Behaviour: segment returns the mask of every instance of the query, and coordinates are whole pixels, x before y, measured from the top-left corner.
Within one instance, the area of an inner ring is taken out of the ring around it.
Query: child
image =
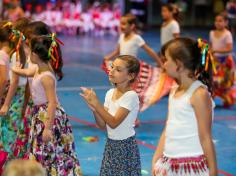
[[[106,56],[104,58],[105,61],[102,67],[108,74],[109,70],[109,61],[116,56],[120,54],[121,55],[131,55],[137,57],[138,51],[138,49],[142,47],[151,57],[155,59],[159,66],[162,66],[162,62],[161,60],[155,52],[155,51],[150,48],[145,42],[141,36],[136,33],[137,20],[135,16],[131,14],[127,14],[127,15],[121,17],[120,26],[121,31],[122,33],[120,36],[117,47],[116,48],[113,52]],[[148,102],[150,96],[150,92],[153,92],[153,88],[155,89],[155,86],[152,85],[158,83],[160,73],[160,69],[159,68],[155,68],[152,66],[142,61],[140,61],[140,71],[139,75],[138,82],[135,83],[132,88],[134,90],[138,93],[142,103],[140,106],[141,110],[142,108],[144,103],[142,102]],[[153,87],[150,91],[147,89],[150,88]],[[145,100],[148,99],[147,101]]]
[[[23,129],[25,130],[21,132],[17,137],[15,141],[16,141],[12,146],[12,153],[13,153],[19,157],[23,157],[24,158],[28,157],[28,152],[25,152],[29,150],[29,140],[28,142],[30,128],[27,128],[28,126],[30,127],[32,118],[33,110],[33,103],[31,94],[32,90],[32,77],[28,77],[27,79],[27,83],[25,87],[24,104],[23,108],[22,109],[22,115],[24,124]],[[37,65],[32,63],[30,60],[30,48],[29,44],[33,36],[44,35],[49,35],[51,32],[49,26],[48,26],[44,23],[40,21],[36,21],[28,24],[26,28],[25,28],[23,32],[24,32],[26,39],[26,40],[23,44],[23,46],[25,53],[27,57],[27,67],[21,70],[24,70],[24,72],[32,73],[32,74],[36,71],[37,67]],[[22,76],[26,76],[24,75],[19,75]]]
[[[82,88],[83,94],[80,94],[88,104],[93,112],[97,125],[102,129],[106,127],[108,133],[108,137],[104,153],[103,158],[100,174],[101,176],[106,175],[133,175],[137,176],[141,174],[140,153],[137,144],[135,140],[135,134],[134,125],[139,109],[139,100],[138,96],[136,92],[132,91],[130,86],[135,80],[139,72],[140,67],[139,62],[135,57],[127,55],[121,55],[116,58],[113,63],[109,75],[109,79],[115,88],[109,90],[106,95],[105,100],[104,106],[101,104],[93,91],[86,88]]]
[[[5,170],[4,171],[3,176],[46,176],[46,171],[42,166],[41,164],[35,161],[29,160],[15,159],[17,160],[13,160],[7,165]]]
[[[30,159],[36,160],[42,164],[46,168],[48,175],[81,175],[79,163],[76,157],[75,148],[71,124],[70,126],[69,120],[63,109],[60,105],[56,93],[56,77],[54,73],[60,73],[62,65],[62,61],[60,49],[54,35],[37,37],[31,38],[30,44],[31,53],[30,58],[33,64],[37,64],[38,68],[33,74],[28,72],[27,76],[34,76],[32,83],[32,97],[34,105],[33,110],[33,116],[30,135]],[[54,58],[58,65],[51,65],[50,61],[52,58],[52,52],[57,52],[58,56]],[[24,74],[24,71],[16,67],[11,69],[19,73]]]
[[[204,176],[217,176],[217,168],[215,151],[211,131],[214,103],[211,98],[212,88],[212,58],[210,58],[207,44],[202,42],[200,39],[197,41],[187,38],[179,38],[170,41],[163,46],[162,53],[166,60],[163,67],[169,76],[176,80],[178,86],[173,87],[169,96],[168,114],[166,126],[163,131],[159,141],[159,143],[153,158],[152,165],[153,175],[184,175],[195,176],[199,175]]]
[[[217,73],[214,74],[214,82],[215,92],[214,90],[215,96],[220,96],[223,100],[224,107],[228,107],[233,106],[234,102],[234,99],[231,91],[234,84],[234,61],[232,56],[233,44],[233,38],[231,33],[227,28],[227,24],[228,22],[226,14],[220,13],[215,18],[215,25],[216,29],[211,31],[209,35],[210,41],[210,45],[215,58],[215,62],[217,70]]]
[[[130,14],[127,14],[121,17],[120,25],[120,28],[122,33],[119,38],[117,47],[116,48],[113,52],[108,55],[104,57],[105,61],[109,61],[110,60],[118,55],[131,55],[137,58],[138,50],[141,46],[151,57],[155,59],[159,66],[163,65],[160,59],[156,53],[147,45],[141,36],[136,33],[137,21],[136,17],[134,15]]]
[[[172,39],[179,37],[180,33],[180,29],[177,19],[178,21],[179,16],[179,12],[177,7],[172,4],[169,3],[162,6],[161,13],[162,17],[164,22],[162,23],[161,30],[161,46],[162,46],[167,42]]]
[[[8,26],[6,26],[6,22],[1,22],[0,25],[0,41],[1,45],[0,56],[0,86],[0,106],[2,106],[5,100],[5,97],[8,89],[9,83],[9,75],[10,55],[12,51],[12,50],[10,47],[10,43],[9,38],[11,34],[11,28]]]
[[[10,83],[9,77],[10,57],[11,54],[13,50],[10,48],[11,43],[9,40],[9,38],[11,34],[11,23],[7,22],[1,22],[0,25],[0,41],[1,45],[0,54],[0,98],[0,109],[5,101],[5,100],[9,87],[9,81]],[[4,145],[4,136],[2,135],[0,135],[0,156],[1,154],[0,163],[0,176],[1,174],[3,165],[4,165],[7,158],[8,153],[5,149],[3,143]],[[0,132],[1,134],[5,125],[2,122],[4,118],[4,117],[0,115]]]
[[[1,129],[0,134],[4,151],[8,152],[8,160],[15,158],[23,158],[26,153],[26,146],[27,137],[29,137],[25,135],[25,130],[29,130],[30,123],[26,123],[23,119],[22,113],[24,102],[25,88],[27,80],[26,78],[22,78],[15,74],[10,71],[10,85],[4,103],[0,109],[0,115],[5,117],[1,117]],[[13,23],[13,30],[11,39],[17,50],[11,55],[10,62],[10,66],[12,67],[19,63],[21,63],[25,68],[26,62],[26,57],[22,43],[23,44],[24,37],[22,32],[29,22],[27,18],[22,18]],[[21,150],[14,150],[14,145],[23,145],[22,146]],[[17,136],[19,137],[17,142]],[[20,144],[19,141],[23,142]]]
[[[21,7],[20,5],[20,1],[18,0],[12,0],[9,5],[10,5],[8,9],[4,12],[4,19],[14,22],[20,18],[23,18],[25,16],[24,11]]]

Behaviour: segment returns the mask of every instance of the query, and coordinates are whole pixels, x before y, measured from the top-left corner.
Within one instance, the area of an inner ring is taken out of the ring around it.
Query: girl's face
[[[168,75],[173,78],[176,78],[179,73],[178,72],[178,67],[177,63],[173,60],[168,51],[167,49],[165,56],[164,63],[164,68]]]
[[[122,84],[127,83],[125,84],[129,85],[129,81],[133,78],[131,74],[128,73],[128,68],[127,70],[126,62],[118,58],[117,60],[116,58],[112,64],[111,69],[109,73],[109,78],[110,82],[112,82],[114,84]]]
[[[125,17],[121,17],[120,24],[120,29],[122,33],[127,34],[128,34],[133,30],[134,26],[134,25],[129,24],[127,18]]]
[[[161,9],[161,13],[163,20],[167,20],[172,18],[173,14],[172,16],[172,12],[166,7],[164,5]]]
[[[220,16],[216,16],[215,19],[215,25],[216,29],[220,30],[224,29],[227,25],[227,21],[223,18],[225,17]]]

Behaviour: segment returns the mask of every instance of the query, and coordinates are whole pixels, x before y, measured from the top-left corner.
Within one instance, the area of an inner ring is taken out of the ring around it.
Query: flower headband
[[[212,64],[213,72],[216,73],[216,70],[213,56],[209,48],[209,46],[207,42],[202,40],[201,38],[198,38],[197,42],[198,46],[198,48],[202,49],[201,50],[201,54],[202,56],[201,61],[201,65],[204,66],[205,71],[207,71],[209,67],[209,60],[211,60]]]
[[[58,68],[59,62],[58,46],[58,43],[64,45],[64,43],[57,38],[55,33],[51,33],[53,34],[46,35],[46,37],[50,38],[52,41],[51,45],[48,51],[48,57],[51,58],[52,58],[52,59],[55,63],[55,68]]]
[[[26,41],[24,40],[26,39],[24,35],[21,31],[14,29],[12,29],[13,24],[11,23],[13,22],[8,22],[3,25],[4,28],[7,27],[11,28],[11,32],[12,32],[9,38],[10,41],[17,39],[18,39],[18,42],[14,50],[12,51],[15,52],[16,52],[16,57],[18,60],[19,56],[19,49],[22,43],[22,41]]]

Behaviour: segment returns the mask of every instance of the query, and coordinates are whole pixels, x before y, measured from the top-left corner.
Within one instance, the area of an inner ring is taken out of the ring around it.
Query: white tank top
[[[169,97],[169,110],[168,119],[166,127],[166,134],[164,151],[164,155],[171,158],[189,157],[193,156],[202,155],[203,151],[200,141],[198,132],[198,128],[197,121],[193,107],[190,103],[190,99],[195,90],[202,86],[207,87],[203,83],[197,80],[198,81],[193,82],[189,88],[181,97],[175,98],[173,97],[177,88],[177,87],[172,91]],[[214,101],[212,106],[214,109]]]

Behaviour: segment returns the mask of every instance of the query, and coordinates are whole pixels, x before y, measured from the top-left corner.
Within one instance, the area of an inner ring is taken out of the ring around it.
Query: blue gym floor
[[[59,37],[66,45],[62,46],[64,61],[64,72],[65,76],[63,80],[58,83],[58,93],[60,100],[68,115],[71,116],[71,122],[73,126],[73,132],[75,137],[76,149],[84,176],[95,176],[99,174],[106,138],[106,133],[96,128],[92,114],[89,110],[79,94],[80,93],[79,86],[93,87],[101,101],[104,101],[105,92],[111,87],[106,75],[100,68],[100,65],[104,56],[114,49],[118,38],[113,36],[95,37],[90,36],[66,37],[61,36]],[[231,109],[224,109],[218,106],[215,110],[215,119],[213,125],[213,135],[217,156],[219,175],[236,175],[236,105]],[[167,96],[160,101],[145,111],[139,114],[139,118],[141,122],[140,126],[136,129],[137,135],[137,139],[140,149],[142,165],[142,171],[143,175],[151,175],[151,162],[153,154],[163,128],[166,117],[167,105]],[[159,31],[150,31],[142,34],[143,38],[157,53],[160,49],[159,38],[160,40]],[[208,31],[187,30],[182,32],[184,36],[190,36],[195,38],[200,37],[207,38]],[[147,55],[141,48],[138,56],[149,63],[154,64],[154,60]],[[85,137],[98,137],[98,142],[89,142],[83,139]],[[216,103],[220,104],[220,101],[216,99]]]

